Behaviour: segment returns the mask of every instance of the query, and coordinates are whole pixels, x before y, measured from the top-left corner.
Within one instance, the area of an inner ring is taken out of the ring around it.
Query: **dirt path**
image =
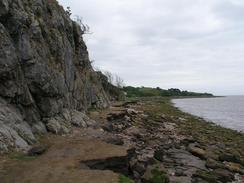
[[[76,130],[74,134],[64,137],[51,135],[44,139],[44,143],[49,145],[50,147],[46,153],[34,159],[25,160],[23,157],[16,157],[16,160],[7,159],[3,160],[2,158],[0,177],[0,182],[3,183],[63,183],[82,183],[118,183],[118,174],[112,172],[107,170],[103,171],[97,170],[90,170],[86,167],[80,168],[80,162],[82,161],[98,159],[104,159],[112,157],[116,157],[125,156],[127,153],[125,148],[121,146],[117,146],[105,143],[101,141],[79,137],[83,134]]]

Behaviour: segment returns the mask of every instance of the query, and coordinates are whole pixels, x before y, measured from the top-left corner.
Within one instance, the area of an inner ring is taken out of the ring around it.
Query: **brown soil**
[[[16,156],[15,159],[6,158],[2,158],[0,162],[0,182],[3,183],[64,183],[108,183],[118,183],[118,174],[116,174],[111,171],[104,171],[84,169],[84,166],[81,170],[80,163],[81,161],[97,159],[105,159],[111,157],[124,156],[128,153],[125,148],[121,146],[117,146],[105,143],[101,141],[83,138],[80,135],[79,130],[75,129],[73,134],[65,137],[50,135],[44,139],[42,143],[50,145],[50,147],[46,153],[34,159],[24,160],[20,157]]]

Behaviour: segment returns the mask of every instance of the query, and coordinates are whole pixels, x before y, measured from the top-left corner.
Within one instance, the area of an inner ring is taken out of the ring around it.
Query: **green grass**
[[[152,175],[151,179],[150,177],[150,182],[153,183],[168,183],[169,181],[169,179],[166,173],[157,169],[156,167],[155,169],[154,169],[151,171]]]
[[[218,183],[219,181],[218,182],[219,177],[215,175],[215,174],[211,172],[203,171],[199,170],[201,171],[197,171],[193,176],[202,178],[202,179],[212,183]]]
[[[119,178],[119,183],[134,183],[134,181],[127,177],[123,175],[120,175]]]
[[[9,154],[9,158],[15,160],[25,161],[29,161],[33,160],[37,158],[37,156],[29,156],[25,154],[19,152],[16,152]]]

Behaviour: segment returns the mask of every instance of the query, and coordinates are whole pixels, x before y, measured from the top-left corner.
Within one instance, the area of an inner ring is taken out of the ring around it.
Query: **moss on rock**
[[[127,177],[123,175],[120,175],[119,178],[119,183],[134,183],[134,181]]]
[[[149,166],[145,173],[143,177],[146,182],[151,183],[169,183],[169,178],[164,168],[164,167],[158,165],[154,165],[150,167]]]

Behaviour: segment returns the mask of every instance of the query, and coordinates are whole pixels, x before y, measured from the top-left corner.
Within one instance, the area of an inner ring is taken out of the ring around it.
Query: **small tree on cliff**
[[[83,18],[77,15],[75,17],[75,22],[79,25],[80,25],[82,33],[83,34],[92,34],[90,30],[90,27],[86,24],[83,23]]]
[[[115,86],[119,88],[123,88],[124,85],[125,87],[124,80],[122,78],[115,74],[112,74],[112,73],[108,71],[104,71],[103,73],[107,78],[109,83],[110,83]]]
[[[103,73],[107,78],[109,83],[112,84],[113,84],[114,78],[113,79],[113,74],[112,73],[108,71],[104,71],[104,73]]]
[[[124,81],[122,78],[117,75],[115,75],[115,86],[117,86],[119,88],[123,88],[125,86]]]
[[[69,7],[67,7],[66,11],[65,11],[68,16],[71,16],[72,15],[71,10],[71,8]]]

